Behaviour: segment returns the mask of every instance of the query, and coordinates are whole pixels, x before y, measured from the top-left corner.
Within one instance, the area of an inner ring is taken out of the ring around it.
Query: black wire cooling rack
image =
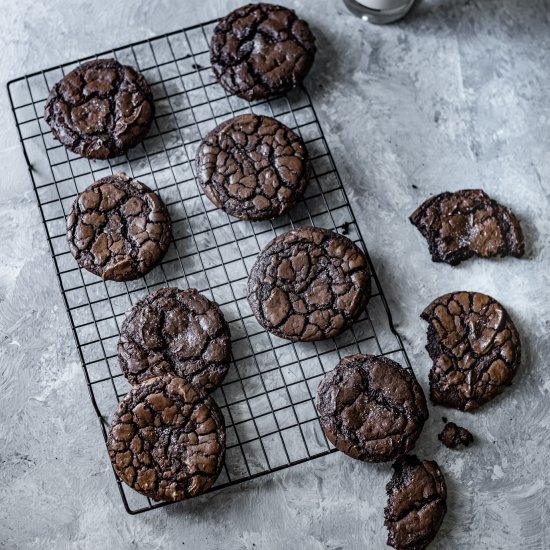
[[[224,413],[227,430],[227,451],[224,469],[213,491],[320,457],[334,451],[319,427],[313,401],[319,379],[345,355],[359,352],[387,355],[413,371],[400,338],[392,325],[391,314],[369,258],[374,277],[373,294],[367,310],[351,328],[334,340],[294,344],[265,332],[257,323],[246,300],[247,276],[257,254],[275,236],[296,226],[311,225],[330,228],[345,234],[367,251],[307,90],[302,87],[280,98],[250,103],[227,94],[214,78],[210,67],[208,45],[215,21],[109,50],[94,56],[40,71],[9,82],[7,87],[65,305],[77,346],[89,392],[105,438],[108,422],[120,398],[131,389],[117,366],[116,346],[124,313],[138,300],[160,286],[194,287],[219,304],[232,329],[233,361],[225,382],[213,395]],[[304,200],[285,216],[271,222],[245,222],[229,217],[203,197],[194,175],[194,153],[202,137],[223,120],[246,111],[273,116],[302,135],[312,159],[313,175]],[[157,190],[168,207],[173,221],[174,241],[160,266],[142,279],[126,283],[104,281],[77,266],[69,250],[65,232],[65,219],[76,195],[96,179],[122,170]],[[123,157],[105,161],[90,161],[70,153],[54,139],[43,119],[44,102],[52,85],[81,62],[98,57],[115,57],[122,63],[135,66],[145,75],[155,95],[156,119],[146,140]],[[143,497],[117,480],[126,511],[135,514],[165,505]]]

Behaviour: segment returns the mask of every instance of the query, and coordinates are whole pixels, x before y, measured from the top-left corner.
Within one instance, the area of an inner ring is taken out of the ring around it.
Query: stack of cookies
[[[139,301],[129,311],[122,326],[118,348],[119,367],[133,388],[121,401],[113,417],[107,444],[114,471],[128,486],[155,500],[177,501],[201,494],[214,484],[223,466],[225,450],[224,418],[211,393],[221,385],[231,362],[231,334],[219,306],[194,289],[161,288]],[[434,539],[446,512],[446,484],[438,464],[409,455],[429,414],[423,390],[411,373],[384,356],[358,355],[344,357],[320,382],[316,402],[320,423],[329,441],[346,455],[368,463],[395,461],[385,513],[389,544],[396,548],[424,548]],[[260,326],[274,335],[297,343],[331,339],[350,327],[367,306],[371,290],[371,274],[366,256],[350,239],[327,229],[301,226],[276,237],[259,253],[248,280],[248,302]],[[252,222],[271,220],[286,213],[303,198],[312,170],[306,145],[295,132],[274,118],[248,113],[224,121],[206,135],[195,154],[196,176],[206,197],[231,217]],[[436,299],[421,315],[429,323],[427,348],[434,363],[430,376],[431,401],[469,412],[490,400],[509,385],[520,363],[519,335],[505,309],[494,299],[478,292],[454,292]],[[161,261],[172,240],[171,218],[160,197],[144,184],[120,172],[94,182],[77,197],[66,221],[70,249],[79,265],[103,279],[124,282],[144,276]],[[91,159],[107,159],[123,154],[142,140],[151,126],[155,110],[152,94],[144,77],[132,68],[108,59],[83,63],[53,87],[45,106],[45,118],[55,138],[75,153]],[[305,79],[316,54],[315,39],[307,23],[286,7],[260,3],[241,7],[219,21],[211,41],[211,62],[216,77],[227,92],[250,101],[286,93]],[[454,265],[472,256],[523,255],[524,245],[519,222],[511,212],[479,190],[466,190],[430,198],[410,218],[428,241],[433,259]],[[471,443],[472,434],[450,422],[439,438],[450,447]]]

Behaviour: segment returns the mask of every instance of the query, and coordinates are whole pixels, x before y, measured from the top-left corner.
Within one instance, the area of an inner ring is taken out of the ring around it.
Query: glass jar
[[[415,0],[344,0],[345,4],[351,12],[365,20],[375,24],[385,24],[393,22],[405,16],[413,6]]]

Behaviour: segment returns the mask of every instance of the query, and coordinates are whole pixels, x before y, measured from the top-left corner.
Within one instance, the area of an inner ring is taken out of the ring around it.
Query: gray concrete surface
[[[520,329],[525,352],[521,371],[507,393],[473,415],[435,408],[415,451],[440,462],[449,484],[449,511],[433,549],[544,549],[550,547],[549,467],[550,385],[548,358],[550,354],[550,117],[549,100],[550,2],[543,0],[424,0],[405,22],[386,28],[371,27],[347,14],[340,0],[284,0],[310,21],[319,40],[319,55],[308,83],[324,127],[417,374],[426,389],[430,361],[424,349],[425,329],[418,313],[435,295],[460,288],[484,291],[498,298],[510,311]],[[335,455],[181,505],[130,518],[123,510],[78,361],[8,103],[5,84],[11,77],[222,15],[240,1],[82,0],[69,1],[2,0],[0,74],[0,217],[3,226],[0,247],[0,548],[29,548],[376,549],[386,547],[382,513],[389,468],[369,466]],[[432,193],[478,185],[509,206],[521,217],[529,246],[526,259],[474,260],[455,268],[430,263],[425,244],[406,218],[416,205]],[[443,414],[474,431],[477,441],[474,447],[458,453],[445,449],[435,440]]]

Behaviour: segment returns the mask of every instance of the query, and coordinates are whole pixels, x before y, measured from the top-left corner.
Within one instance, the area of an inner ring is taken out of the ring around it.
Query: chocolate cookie
[[[311,227],[302,227],[283,234],[271,241],[260,253],[251,271],[248,283],[248,300],[252,310],[258,321],[265,329],[280,337],[293,341],[311,341],[334,337],[348,327],[365,308],[370,295],[370,273],[366,258],[357,246],[347,238],[330,230]]]
[[[119,366],[131,384],[137,384],[150,377],[172,372],[208,392],[214,390],[222,381],[228,371],[231,354],[231,344],[229,328],[218,305],[209,300],[194,289],[182,290],[175,288],[162,288],[145,297],[132,307],[122,326],[118,350]]]
[[[215,74],[222,86],[230,93],[248,100],[258,99],[285,93],[302,81],[310,70],[316,53],[315,38],[306,22],[298,18],[294,11],[281,6],[263,3],[245,5],[235,10],[221,20],[214,30],[210,48],[212,66]]]
[[[156,500],[176,501],[196,496],[204,492],[214,484],[223,466],[225,450],[225,431],[223,415],[212,398],[208,397],[197,388],[179,377],[165,375],[149,379],[131,390],[120,403],[111,423],[107,444],[109,454],[114,470],[123,482],[140,493]]]
[[[445,479],[437,463],[433,461],[421,461],[415,456],[404,456],[393,464],[394,473],[386,488],[388,499],[387,505],[384,511],[385,517],[385,524],[389,531],[387,541],[388,545],[400,550],[423,550],[433,541],[442,523],[447,510],[446,501],[447,495]]]
[[[51,128],[54,138],[58,140],[68,149],[79,155],[93,159],[105,159],[121,155],[141,141],[149,130],[154,116],[154,106],[152,93],[144,77],[131,67],[122,65],[113,59],[101,59],[83,63],[56,83],[50,92],[45,105],[45,120]]]
[[[343,358],[335,368],[324,376],[317,391],[316,406],[319,416],[321,426],[327,437],[339,450],[353,458],[368,462],[383,462],[392,460],[412,450],[428,416],[428,412],[424,395],[422,389],[414,377],[397,363],[382,356],[362,355],[358,354]]]
[[[298,135],[281,123],[272,118],[253,114],[245,114],[224,122],[206,136],[199,147],[196,157],[197,177],[205,193],[214,204],[229,214],[241,219],[254,221],[272,219],[284,213],[302,197],[310,176],[310,163],[306,148]]]
[[[457,425],[452,422],[447,422],[442,432],[438,435],[438,439],[446,446],[449,448],[454,449],[460,446],[469,446],[473,441],[473,435],[466,429]]]
[[[484,258],[509,255],[520,258],[524,253],[524,240],[519,221],[508,208],[499,204],[482,191],[482,190],[461,190],[455,193],[443,193],[427,200],[411,215],[410,220],[426,239],[434,262],[445,262],[454,266],[475,255]]]
[[[106,280],[125,281],[138,278],[149,272],[162,258],[168,249],[171,239],[171,225],[168,212],[158,195],[141,182],[130,178],[126,174],[121,173],[105,177],[95,182],[80,194],[75,201],[67,220],[67,234],[70,250],[80,266]]]
[[[489,296],[479,293],[461,291],[447,294],[436,299],[424,310],[421,317],[429,323],[427,349],[434,364],[429,374],[430,383],[430,396],[433,402],[461,410],[470,411],[491,400],[508,386],[520,364],[521,350],[519,335],[510,317],[502,305]]]

